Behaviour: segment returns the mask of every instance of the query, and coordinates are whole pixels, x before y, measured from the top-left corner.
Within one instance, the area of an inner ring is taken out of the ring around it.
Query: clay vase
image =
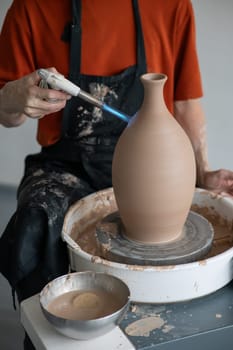
[[[166,75],[149,73],[140,77],[144,87],[144,100],[138,113],[132,119],[121,135],[115,149],[113,158],[112,171],[113,188],[120,215],[124,228],[124,233],[127,238],[144,243],[153,244],[169,242],[180,237],[191,205],[195,187],[196,173],[194,153],[189,139],[185,132],[168,110],[164,101],[163,92],[164,85],[167,79]]]

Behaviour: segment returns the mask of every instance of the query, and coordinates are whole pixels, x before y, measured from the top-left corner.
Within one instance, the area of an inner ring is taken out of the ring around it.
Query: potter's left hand
[[[227,196],[233,197],[233,171],[228,170],[224,169],[218,169],[220,170],[212,171],[206,171],[203,177],[203,180],[199,187],[209,190],[215,193]]]

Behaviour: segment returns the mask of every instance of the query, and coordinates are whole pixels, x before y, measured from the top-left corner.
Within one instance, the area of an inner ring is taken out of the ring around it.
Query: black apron
[[[61,238],[61,232],[64,216],[71,204],[85,196],[98,190],[112,186],[111,177],[112,158],[115,146],[120,135],[126,126],[125,122],[77,98],[73,98],[68,102],[64,112],[63,119],[62,138],[55,144],[48,147],[43,147],[39,154],[27,156],[25,163],[25,173],[18,190],[18,204],[17,208],[0,240],[0,270],[17,292],[20,301],[40,291],[46,283],[60,275],[68,273],[69,263],[66,245]],[[143,89],[139,77],[146,72],[146,61],[142,30],[137,0],[132,0],[137,36],[137,60],[136,65],[130,67],[116,75],[106,77],[80,74],[81,60],[81,0],[73,0],[73,22],[71,28],[71,37],[70,68],[69,79],[83,89],[101,99],[107,104],[120,110],[131,116],[135,114],[140,107],[143,97]]]

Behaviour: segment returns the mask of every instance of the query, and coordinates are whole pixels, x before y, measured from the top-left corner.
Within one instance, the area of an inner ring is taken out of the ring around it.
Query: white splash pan
[[[67,243],[71,267],[75,271],[85,271],[89,270],[99,272],[104,272],[120,278],[129,286],[131,293],[131,300],[136,302],[155,303],[168,303],[188,300],[200,297],[211,293],[219,289],[232,280],[233,276],[233,267],[232,262],[233,252],[233,248],[230,247],[221,253],[206,259],[190,263],[168,266],[146,266],[130,265],[112,262],[85,252],[75,241],[76,237],[88,227],[95,224],[99,219],[116,210],[116,205],[112,187],[105,190],[97,192],[86,197],[77,202],[69,209],[65,218],[62,233],[62,237]],[[230,223],[233,223],[233,200],[225,197],[219,196],[203,190],[197,189],[192,202],[200,207],[207,207],[216,212]]]

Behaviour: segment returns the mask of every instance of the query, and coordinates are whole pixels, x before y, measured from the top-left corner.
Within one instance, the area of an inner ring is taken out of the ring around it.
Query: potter
[[[146,243],[153,244],[168,242],[176,239],[181,235],[183,226],[189,212],[195,188],[196,176],[195,158],[191,143],[187,135],[166,107],[163,95],[163,88],[167,78],[164,74],[151,74],[142,75],[141,80],[144,87],[144,101],[138,113],[122,134],[117,144],[113,159],[112,173],[113,187],[121,218],[125,228],[127,238]]]

